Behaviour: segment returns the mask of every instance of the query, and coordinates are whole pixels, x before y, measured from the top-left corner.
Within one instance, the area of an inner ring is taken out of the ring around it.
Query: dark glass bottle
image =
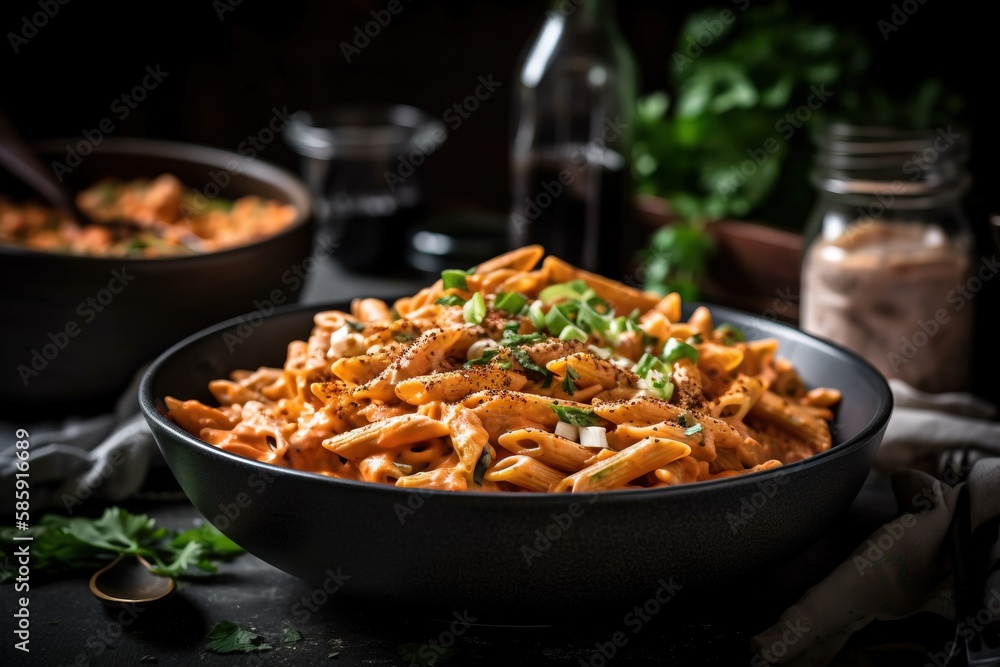
[[[520,64],[514,111],[515,126],[511,157],[513,201],[510,217],[510,244],[515,247],[538,242],[550,253],[583,268],[621,281],[628,270],[636,236],[630,214],[632,189],[630,162],[633,109],[636,95],[636,71],[634,57],[619,31],[611,3],[604,0],[566,0],[554,4]]]

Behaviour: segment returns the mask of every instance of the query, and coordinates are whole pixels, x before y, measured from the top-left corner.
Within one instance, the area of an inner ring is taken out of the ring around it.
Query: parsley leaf
[[[540,333],[519,334],[520,322],[516,321],[510,321],[505,325],[501,339],[499,342],[500,346],[511,347],[539,342],[546,340],[547,338],[544,334]]]
[[[33,538],[32,551],[33,568],[46,575],[90,571],[122,554],[137,554],[155,562],[154,572],[167,576],[181,576],[193,567],[212,573],[217,567],[210,560],[231,557],[244,551],[209,524],[179,534],[157,526],[155,520],[145,515],[134,515],[121,508],[109,507],[98,519],[83,517],[71,518],[55,514],[44,514],[28,533]],[[5,552],[15,546],[13,528],[0,529],[0,546]],[[25,535],[23,531],[15,534]]]
[[[282,644],[289,644],[298,642],[302,640],[303,636],[301,632],[293,628],[286,628],[283,629],[282,636]]]
[[[595,426],[600,423],[600,419],[592,410],[577,408],[570,406],[563,406],[553,403],[550,407],[555,411],[558,416],[559,420],[568,424],[582,428],[582,427]]]
[[[545,368],[535,363],[525,351],[514,346],[511,350],[511,356],[526,370],[534,371],[543,374],[542,388],[547,388],[551,383],[552,373]]]
[[[563,391],[567,394],[571,396],[575,394],[577,388],[574,381],[579,378],[579,375],[571,366],[567,365],[565,378],[563,380],[561,386]]]
[[[243,628],[232,622],[224,620],[215,625],[205,637],[209,640],[206,646],[206,650],[218,654],[241,653],[251,653],[272,650],[272,646],[264,642],[262,636]]]
[[[499,349],[486,349],[481,357],[469,360],[463,364],[463,368],[470,368],[474,366],[486,365],[495,357],[499,354]]]

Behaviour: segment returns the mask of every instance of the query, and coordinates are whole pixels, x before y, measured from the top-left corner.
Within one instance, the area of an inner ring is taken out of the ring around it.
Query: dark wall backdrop
[[[428,167],[430,195],[441,205],[453,202],[503,210],[508,206],[507,148],[512,77],[518,59],[549,4],[546,0],[437,1],[399,0],[404,10],[348,64],[338,44],[352,39],[354,28],[372,19],[369,12],[386,8],[387,0],[182,0],[166,3],[68,1],[15,55],[6,34],[21,29],[21,17],[57,0],[5,2],[0,26],[5,36],[0,48],[3,85],[2,103],[25,133],[34,138],[77,134],[97,127],[102,118],[113,117],[116,134],[176,138],[233,149],[268,121],[274,107],[293,110],[309,105],[391,102],[411,103],[439,116],[474,90],[478,76],[491,74],[503,84],[452,136]],[[920,9],[885,42],[876,24],[891,14],[893,2],[820,3],[792,2],[841,25],[854,25],[868,34],[877,51],[872,77],[904,91],[928,74],[937,73],[967,96],[975,150],[973,164],[978,188],[969,197],[970,212],[978,224],[996,203],[993,192],[997,135],[993,102],[996,56],[985,54],[997,28],[972,3],[909,0]],[[707,3],[620,0],[617,4],[621,27],[638,60],[643,91],[669,87],[669,59],[684,15]],[[115,99],[142,81],[145,67],[158,65],[170,75],[122,121],[110,110]],[[281,141],[274,141],[262,156],[294,168],[296,159]]]
[[[478,77],[491,75],[502,83],[498,91],[458,128],[425,168],[431,207],[439,210],[477,208],[504,213],[509,203],[507,154],[513,74],[517,61],[550,3],[543,0],[438,1],[399,0],[404,10],[348,64],[338,44],[353,39],[354,28],[371,20],[370,11],[384,9],[388,0],[211,0],[164,2],[99,2],[44,0],[5,2],[0,12],[3,42],[0,46],[0,103],[27,136],[34,138],[80,134],[98,128],[102,119],[111,118],[115,135],[179,139],[233,149],[271,120],[273,108],[292,111],[306,106],[387,102],[411,103],[439,116],[474,90]],[[987,216],[1000,207],[995,156],[1000,146],[995,118],[996,56],[986,50],[997,42],[995,21],[982,5],[938,0],[852,3],[810,2],[792,2],[840,25],[854,25],[869,35],[877,53],[871,76],[903,93],[928,74],[938,74],[968,99],[964,119],[972,129],[974,185],[965,206],[981,243],[988,244]],[[617,10],[622,29],[638,58],[642,92],[669,87],[669,60],[683,16],[707,3],[619,0]],[[168,74],[123,120],[119,98],[142,82],[147,65]],[[22,17],[38,11],[40,1],[59,11],[14,53],[9,34],[22,32]],[[919,8],[889,40],[883,40],[877,22],[890,16],[894,4]],[[296,158],[280,139],[261,152],[262,158],[296,169]],[[984,345],[976,346],[988,366],[995,370],[997,357]],[[981,303],[994,309],[996,286],[989,286]]]

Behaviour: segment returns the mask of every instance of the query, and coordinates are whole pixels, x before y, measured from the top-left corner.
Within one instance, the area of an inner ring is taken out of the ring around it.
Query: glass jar
[[[951,126],[925,132],[831,124],[820,136],[813,179],[820,195],[807,229],[803,256],[801,298],[801,329],[841,344],[866,358],[887,377],[900,379],[924,392],[968,390],[974,322],[972,297],[967,287],[975,239],[959,204],[970,182],[965,166],[969,141],[964,130],[956,132]]]

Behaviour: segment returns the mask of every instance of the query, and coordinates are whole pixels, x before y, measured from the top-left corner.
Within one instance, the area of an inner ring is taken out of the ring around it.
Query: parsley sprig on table
[[[29,531],[18,531],[11,527],[0,529],[0,584],[14,577],[8,555],[15,548],[14,535],[33,537],[31,553],[33,571],[53,575],[80,572],[91,572],[122,554],[140,555],[154,563],[156,574],[174,577],[188,574],[192,568],[210,573],[218,571],[214,560],[230,558],[244,551],[209,523],[181,533],[156,525],[156,521],[145,514],[134,515],[119,507],[109,507],[99,518],[71,517],[55,514],[44,515]]]

